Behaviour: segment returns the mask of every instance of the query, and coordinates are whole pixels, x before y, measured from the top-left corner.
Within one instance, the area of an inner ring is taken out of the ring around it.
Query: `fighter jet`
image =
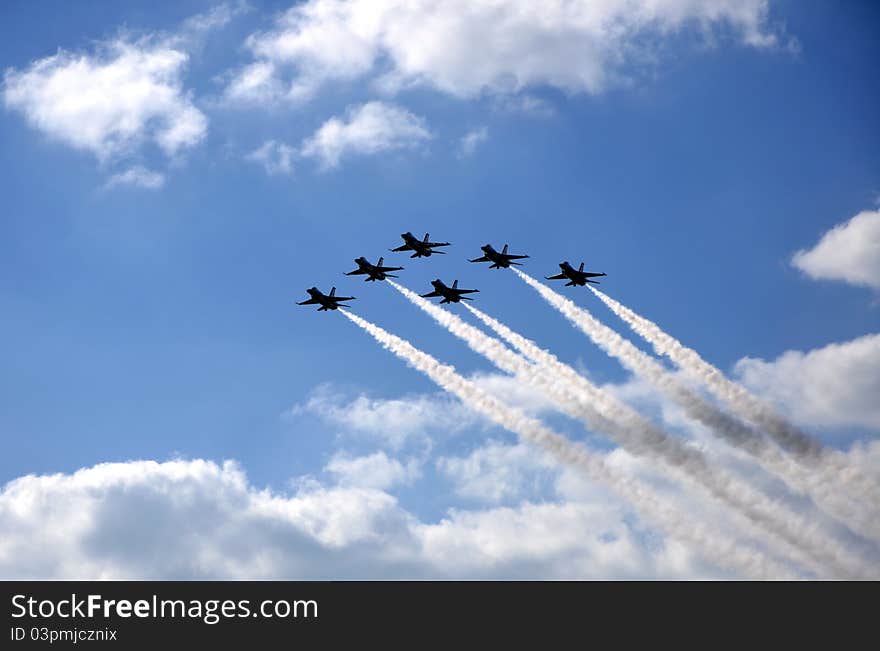
[[[345,273],[345,275],[365,275],[369,276],[363,280],[368,281],[384,280],[389,277],[394,278],[398,277],[387,272],[391,271],[403,270],[403,267],[383,267],[384,258],[380,257],[376,265],[371,264],[365,257],[359,257],[354,260],[359,268],[353,271]]]
[[[508,244],[504,245],[502,252],[498,252],[493,248],[491,244],[487,244],[481,247],[484,255],[476,259],[469,260],[469,262],[492,262],[489,268],[509,268],[510,265],[521,265],[521,263],[511,262],[514,260],[528,258],[528,255],[516,255],[508,254]]]
[[[450,246],[449,242],[429,242],[429,233],[426,233],[423,240],[417,240],[410,231],[400,235],[406,244],[389,250],[395,252],[411,250],[415,253],[409,257],[413,258],[423,257],[429,257],[433,254],[443,254],[446,252],[433,250],[435,247]]]
[[[480,290],[474,289],[458,289],[458,280],[456,279],[451,287],[446,286],[439,278],[430,282],[435,290],[422,296],[423,298],[436,297],[443,297],[440,303],[460,302],[460,300],[474,300],[470,298],[462,295],[463,294],[478,292]]]
[[[298,302],[297,305],[315,305],[320,304],[318,311],[336,310],[340,307],[351,307],[341,303],[341,301],[354,300],[356,297],[337,297],[335,294],[337,288],[333,287],[329,295],[325,295],[315,287],[306,290],[310,297],[309,299],[303,302]]]
[[[574,285],[583,286],[587,283],[599,284],[598,281],[589,280],[589,278],[596,277],[605,276],[605,273],[583,272],[584,263],[582,262],[577,270],[572,267],[567,260],[559,264],[562,273],[554,276],[544,277],[550,280],[568,280],[565,286],[572,286]]]

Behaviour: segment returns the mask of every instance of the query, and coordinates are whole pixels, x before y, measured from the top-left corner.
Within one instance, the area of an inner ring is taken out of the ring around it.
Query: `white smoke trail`
[[[695,351],[685,347],[675,339],[664,332],[654,323],[640,316],[597,289],[588,288],[638,334],[651,344],[658,354],[667,356],[676,364],[701,382],[720,399],[728,404],[744,417],[762,427],[784,448],[801,456],[816,457],[826,452],[821,443],[789,423],[743,387],[729,380],[716,368],[707,362]]]
[[[619,360],[625,367],[649,381],[684,408],[688,415],[709,426],[717,433],[754,453],[763,449],[757,435],[734,419],[719,411],[696,394],[681,386],[660,364],[568,299],[518,269],[513,270],[605,351]],[[878,570],[856,559],[840,544],[801,517],[784,509],[780,504],[763,496],[761,500],[753,499],[753,506],[759,506],[761,514],[773,515],[781,526],[773,530],[793,545],[799,545],[809,551],[813,557],[847,576],[864,577],[870,576]],[[750,491],[750,495],[761,495],[756,491]]]
[[[568,365],[562,362],[554,355],[471,305],[464,305],[468,310],[522,354],[570,383],[573,388],[588,398],[603,416],[615,422],[629,425],[631,433],[618,434],[617,442],[635,454],[639,454],[641,446],[647,445],[670,464],[679,465],[690,463],[694,465],[690,470],[698,473],[711,472],[702,455],[655,426],[625,404],[616,400]],[[880,539],[880,524],[876,519],[837,494],[836,486],[820,475],[806,471],[777,448],[767,445],[760,453],[765,469],[785,479],[797,492],[811,496],[815,503],[827,513],[839,519],[855,531],[871,538]]]
[[[585,421],[590,428],[608,434],[635,454],[658,457],[693,480],[714,497],[747,517],[742,526],[754,525],[763,529],[763,540],[772,544],[783,553],[807,563],[815,571],[824,576],[831,567],[835,576],[850,577],[866,576],[866,571],[861,562],[852,558],[845,549],[804,521],[750,486],[719,470],[710,468],[702,454],[652,425],[630,410],[621,423],[610,420],[624,413],[618,401],[597,387],[587,396],[588,400],[578,399],[568,383],[546,373],[543,368],[532,364],[506,347],[501,342],[462,320],[457,316],[391,280],[391,285],[453,334],[465,341],[474,351],[484,355],[500,368],[529,382],[545,392],[568,415]],[[805,558],[803,552],[807,552],[819,565]]]
[[[704,384],[714,395],[733,409],[737,414],[763,429],[780,445],[794,454],[796,459],[808,467],[797,467],[775,449],[765,445],[759,454],[775,456],[775,464],[785,464],[797,488],[807,492],[826,509],[842,519],[852,528],[880,541],[880,522],[877,511],[880,506],[880,494],[875,483],[838,451],[826,448],[818,441],[788,422],[745,388],[729,379],[718,369],[706,361],[694,350],[686,347],[658,326],[597,289],[588,288],[638,334],[652,345],[657,354],[666,356],[687,373]],[[842,486],[848,489],[861,504],[853,504],[839,493]]]
[[[459,375],[452,366],[445,365],[402,339],[344,309],[340,312],[371,335],[384,347],[430,378],[442,388],[454,394],[467,405],[524,439],[548,451],[559,461],[582,469],[593,479],[606,484],[619,495],[630,502],[646,517],[675,537],[697,548],[710,562],[740,571],[751,577],[764,579],[797,578],[788,569],[780,565],[759,550],[739,545],[709,528],[693,521],[679,509],[655,496],[651,488],[636,480],[626,477],[607,465],[602,457],[554,432],[535,419],[493,397],[471,382]]]

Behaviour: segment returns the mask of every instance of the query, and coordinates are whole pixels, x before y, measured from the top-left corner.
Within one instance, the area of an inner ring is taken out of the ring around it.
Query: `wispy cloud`
[[[344,453],[336,453],[325,468],[327,472],[335,476],[342,486],[354,486],[386,490],[398,484],[411,483],[421,475],[421,463],[416,459],[409,459],[405,464],[396,459],[389,457],[383,450],[368,455],[355,457]]]
[[[459,140],[459,155],[463,157],[471,156],[479,146],[487,141],[489,136],[489,132],[487,127],[484,126],[468,132]]]
[[[362,394],[352,399],[328,386],[322,386],[315,390],[306,401],[295,406],[290,411],[290,415],[313,414],[350,433],[362,433],[396,450],[412,443],[424,445],[430,435],[436,433],[451,434],[483,425],[482,419],[459,402],[443,394],[413,395],[397,398],[372,398]]]
[[[165,182],[165,175],[159,172],[147,169],[141,166],[135,166],[110,177],[104,187],[108,189],[120,186],[136,187],[146,189],[158,189],[164,186]]]
[[[345,118],[334,117],[328,120],[310,137],[301,146],[301,155],[316,158],[324,169],[338,167],[342,159],[354,155],[370,155],[385,151],[413,148],[432,137],[423,119],[396,105],[373,101],[349,109]]]
[[[292,161],[296,154],[296,149],[282,142],[274,140],[267,140],[258,148],[245,156],[246,160],[260,164],[269,175],[286,174],[290,174],[294,171]]]

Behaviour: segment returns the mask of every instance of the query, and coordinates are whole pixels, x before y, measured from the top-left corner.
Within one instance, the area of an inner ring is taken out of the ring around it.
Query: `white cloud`
[[[735,372],[742,382],[763,397],[774,402],[795,420],[804,425],[839,427],[851,426],[864,427],[880,433],[880,334],[869,334],[847,342],[829,344],[825,347],[805,352],[787,351],[773,361],[749,358],[742,359],[735,365]]]
[[[241,70],[226,89],[232,99],[275,100],[309,98],[324,82],[373,75],[376,86],[387,91],[420,83],[460,97],[472,97],[485,92],[506,93],[544,84],[570,92],[599,93],[616,78],[628,74],[628,63],[647,60],[663,38],[686,28],[709,34],[716,28],[728,28],[742,43],[758,48],[775,44],[778,37],[767,29],[767,0],[558,0],[543,2],[516,0],[309,0],[289,8],[269,31],[252,35],[246,42],[263,74],[258,77],[249,66]]]
[[[477,147],[488,140],[488,128],[484,126],[470,131],[463,136],[459,142],[459,154],[466,157],[471,155],[476,151]]]
[[[170,156],[199,143],[207,132],[207,118],[196,108],[183,88],[182,76],[187,60],[186,54],[165,44],[133,43],[118,40],[104,45],[100,53],[75,55],[63,51],[35,62],[25,70],[7,70],[4,79],[4,100],[7,107],[22,113],[29,124],[51,137],[75,148],[91,152],[102,161],[127,154],[145,142],[152,142]]]
[[[541,489],[559,470],[558,465],[544,453],[530,445],[522,443],[509,445],[498,441],[492,441],[463,457],[440,457],[437,462],[437,468],[453,482],[455,491],[460,496],[488,503],[499,503],[509,500],[517,500],[541,493]]]
[[[111,176],[105,185],[107,189],[119,186],[137,187],[147,189],[158,189],[164,186],[165,181],[165,177],[162,173],[147,169],[141,166],[136,166]]]
[[[304,142],[301,150],[302,156],[318,158],[323,168],[337,167],[342,158],[352,155],[367,155],[390,150],[411,148],[431,138],[423,119],[400,107],[390,104],[374,101],[348,109],[345,120],[334,117],[325,122],[313,135]]]
[[[366,434],[383,442],[393,449],[399,449],[411,441],[424,442],[430,433],[453,433],[483,423],[482,418],[456,400],[445,394],[418,395],[392,399],[376,399],[361,395],[350,401],[327,385],[316,390],[304,403],[294,406],[290,412],[295,415],[305,413],[315,414],[349,432]]]
[[[0,575],[4,578],[120,579],[415,578],[674,578],[722,576],[681,546],[661,540],[645,545],[640,532],[627,523],[632,516],[616,501],[603,500],[593,503],[531,504],[480,511],[454,511],[438,523],[424,523],[405,510],[389,494],[371,488],[309,486],[290,495],[255,489],[236,465],[196,460],[159,463],[149,461],[103,464],[68,474],[22,477],[7,484],[0,494]]]
[[[839,224],[825,233],[812,249],[799,251],[792,257],[792,264],[812,278],[817,279],[839,280],[853,284],[880,290],[880,211],[863,211],[846,222]]]
[[[380,451],[370,455],[355,457],[342,453],[336,453],[324,469],[338,478],[341,485],[385,490],[399,484],[411,483],[420,476],[420,465],[416,459],[409,460],[405,465],[396,459],[389,458],[384,452]]]
[[[296,153],[294,148],[282,142],[271,140],[267,140],[258,148],[245,156],[245,159],[262,165],[266,172],[271,175],[280,174],[291,174],[293,170],[292,160]]]

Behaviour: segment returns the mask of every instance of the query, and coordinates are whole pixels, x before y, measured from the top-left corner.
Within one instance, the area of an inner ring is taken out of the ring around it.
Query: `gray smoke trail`
[[[696,474],[713,473],[703,455],[655,426],[625,404],[616,400],[551,353],[471,305],[464,305],[468,310],[523,355],[567,381],[578,392],[589,399],[601,414],[615,423],[629,425],[629,431],[611,432],[616,441],[637,455],[643,452],[642,447],[647,445],[650,451],[659,454],[670,465],[690,465],[689,471]],[[806,471],[777,448],[767,445],[759,460],[768,471],[784,479],[800,493],[810,495],[818,506],[831,515],[837,517],[855,531],[871,538],[880,538],[880,528],[876,519],[856,508],[836,494],[835,485],[821,477]],[[713,474],[709,478],[712,485],[723,478]]]
[[[666,356],[687,373],[704,384],[716,397],[726,403],[739,415],[763,429],[781,446],[795,454],[798,459],[812,466],[820,465],[829,466],[829,477],[838,486],[843,483],[853,487],[862,499],[868,498],[869,503],[876,507],[880,502],[880,493],[876,492],[876,485],[869,478],[862,475],[844,455],[837,451],[826,448],[817,440],[788,422],[765,403],[742,386],[730,380],[718,369],[705,360],[694,350],[686,347],[673,337],[664,332],[658,325],[636,313],[597,289],[590,287],[591,291],[635,332],[652,345],[657,354]],[[871,519],[876,519],[876,512]]]
[[[518,269],[514,269],[515,273],[531,286],[606,352],[620,361],[625,367],[649,381],[684,408],[688,415],[705,424],[728,440],[733,439],[741,446],[750,441],[749,451],[762,449],[754,442],[760,440],[755,433],[717,409],[694,393],[681,386],[660,364],[568,299]],[[876,570],[852,557],[846,549],[801,517],[782,508],[775,502],[754,491],[753,506],[759,507],[762,515],[773,515],[780,526],[773,530],[793,545],[799,545],[821,562],[848,576],[869,577]]]
[[[556,378],[549,379],[543,368],[532,364],[499,341],[399,284],[389,281],[394,288],[452,333],[467,343],[474,351],[484,355],[500,368],[529,382],[545,392],[567,415],[584,420],[591,428],[607,433],[636,454],[657,456],[695,480],[714,497],[746,516],[745,526],[752,524],[762,528],[766,535],[762,538],[780,548],[782,552],[801,560],[805,551],[820,564],[807,560],[808,565],[822,575],[831,567],[836,575],[846,577],[860,577],[866,574],[860,562],[850,558],[846,550],[827,538],[819,531],[748,485],[719,470],[710,468],[701,454],[643,420],[627,419],[625,427],[610,421],[608,417],[596,413],[597,407],[613,418],[616,400],[598,388],[588,397],[596,404],[591,408],[589,401],[578,400],[569,389],[569,385]]]
[[[373,336],[380,344],[416,369],[424,373],[442,388],[455,395],[467,405],[523,439],[548,451],[560,462],[580,468],[593,479],[606,484],[619,495],[630,502],[645,516],[667,531],[671,535],[699,549],[708,560],[721,566],[736,569],[752,577],[765,579],[784,578],[796,578],[791,572],[756,549],[739,546],[711,529],[694,522],[683,512],[655,496],[651,488],[631,478],[626,477],[607,465],[602,457],[568,440],[522,412],[498,400],[458,374],[453,367],[440,362],[402,339],[344,309],[342,314]]]

